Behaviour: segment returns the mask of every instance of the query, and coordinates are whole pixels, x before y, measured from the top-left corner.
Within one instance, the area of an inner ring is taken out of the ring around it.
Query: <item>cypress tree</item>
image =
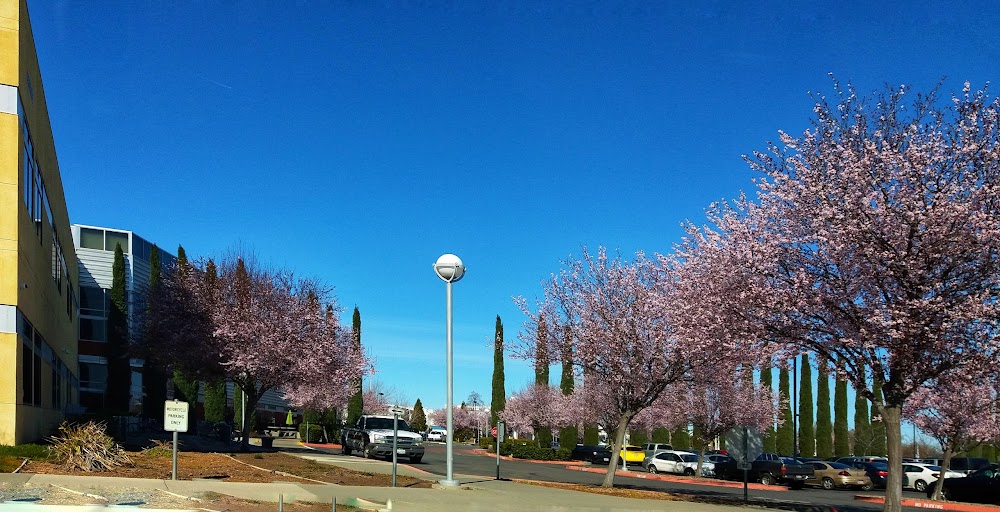
[[[418,397],[414,405],[411,417],[410,425],[419,432],[427,431],[426,416],[421,401]]]
[[[887,444],[885,423],[881,420],[881,406],[883,399],[881,384],[874,380],[872,390],[876,401],[872,403],[870,429],[872,437],[872,443],[870,453],[878,455],[887,455]]]
[[[847,416],[848,412],[847,382],[838,378],[835,383],[834,420],[834,455],[840,457],[850,456],[850,443]]]
[[[854,439],[853,451],[855,455],[861,455],[870,453],[872,441],[872,435],[868,407],[869,401],[855,388]],[[865,368],[861,368],[862,375]]]
[[[776,437],[773,424],[762,432],[762,443],[763,451],[769,453],[774,453],[777,451],[776,444]],[[761,370],[760,379],[761,387],[772,392],[773,394],[773,378],[770,365],[766,363]]]
[[[163,404],[166,399],[166,386],[168,379],[168,373],[161,358],[156,356],[155,350],[147,350],[144,356],[142,379],[143,397],[143,414],[150,417],[158,423],[162,423],[164,409]],[[162,274],[162,265],[159,248],[154,243],[151,248],[150,259],[150,265],[149,288],[151,292],[160,286]],[[154,346],[157,342],[157,334],[148,329],[145,334],[147,345]],[[147,307],[152,306],[147,301]]]
[[[777,453],[787,456],[793,455],[793,421],[791,408],[790,379],[790,372],[785,368],[781,368],[779,372],[779,391],[783,404],[780,410],[780,416],[783,421],[777,429],[776,438],[776,447]]]
[[[636,431],[630,431],[629,444],[639,446],[648,442],[649,436],[647,432],[643,430]]]
[[[107,408],[118,413],[128,413],[131,395],[131,369],[129,361],[128,302],[126,287],[126,269],[124,255],[121,245],[117,244],[114,253],[112,284],[110,292],[110,307],[107,324],[108,344],[108,357],[106,403]]]
[[[535,385],[548,387],[549,381],[548,335],[548,328],[544,316],[540,315],[538,322],[536,337],[535,368]],[[549,448],[552,443],[552,436],[551,429],[546,426],[535,425],[535,438],[539,446],[545,448]]]
[[[657,443],[670,443],[670,433],[669,429],[662,427],[656,427],[652,432],[651,441]]]
[[[205,421],[212,423],[218,423],[224,421],[227,395],[226,392],[226,383],[224,379],[215,379],[204,384],[204,411]]]
[[[561,372],[560,388],[563,395],[568,396],[573,393],[575,384],[574,379],[572,353],[572,335],[571,328],[567,325],[564,330],[561,353]],[[559,435],[560,447],[573,449],[576,446],[579,434],[578,429],[576,425],[560,428]]]
[[[173,380],[175,392],[174,399],[189,403],[188,428],[188,432],[194,432],[197,424],[197,418],[195,413],[195,409],[198,402],[199,381],[189,376],[179,368],[174,370]]]
[[[355,393],[349,398],[347,412],[347,424],[353,426],[362,415],[364,406],[363,401],[363,383],[360,375],[355,382]],[[352,325],[356,347],[360,350],[361,346],[361,319],[359,309],[355,305],[352,318]]]
[[[678,427],[671,433],[671,444],[675,450],[687,450],[691,448],[691,438],[686,424],[682,426]]]
[[[495,326],[494,349],[494,366],[492,378],[491,413],[491,426],[497,426],[499,413],[505,409],[506,401],[503,350],[504,352],[504,338],[503,325],[500,316],[497,314]]]
[[[798,450],[800,455],[804,457],[813,457],[815,453],[815,435],[813,415],[814,405],[812,393],[812,381],[810,360],[807,353],[803,353],[801,357],[801,363],[800,368],[801,376],[798,407],[799,409],[799,443]]]
[[[820,360],[818,364],[819,368],[817,383],[817,409],[816,430],[815,434],[816,440],[816,456],[820,458],[825,459],[834,455],[833,444],[833,428],[831,420],[831,401],[828,370],[825,361]]]

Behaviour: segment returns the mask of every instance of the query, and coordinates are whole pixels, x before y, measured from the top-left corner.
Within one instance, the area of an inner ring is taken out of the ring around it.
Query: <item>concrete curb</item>
[[[687,478],[682,476],[667,476],[663,475],[616,470],[615,476],[629,477],[643,479],[711,486],[734,488],[743,488],[742,482],[734,482],[722,480],[708,479]],[[748,489],[770,491],[788,491],[788,488],[783,486],[767,486],[757,483],[748,483]],[[565,469],[572,470],[581,471],[606,474],[606,470],[586,467],[577,467],[569,466]]]
[[[995,512],[1000,511],[1000,507],[990,505],[966,503],[962,502],[936,501],[921,499],[903,498],[901,504],[905,507],[911,507],[927,509],[952,511],[959,512]],[[885,503],[885,497],[881,496],[861,495],[855,495],[854,500],[868,503],[881,504]]]
[[[547,461],[528,459],[520,459],[501,455],[499,459],[506,461],[525,461],[540,464],[551,464],[573,466],[579,465],[580,466],[588,464],[587,462],[581,461]],[[461,450],[462,453],[485,456],[496,458],[496,454],[482,449],[473,449],[471,450]]]

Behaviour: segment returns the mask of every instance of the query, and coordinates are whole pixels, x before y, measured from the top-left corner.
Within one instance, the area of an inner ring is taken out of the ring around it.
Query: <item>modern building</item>
[[[110,291],[112,287],[115,246],[122,246],[125,263],[126,300],[129,310],[130,327],[134,327],[136,315],[135,308],[142,304],[142,299],[148,289],[151,269],[150,262],[153,244],[132,232],[118,229],[73,224],[72,231],[74,245],[79,262],[80,309],[79,334],[80,404],[90,410],[104,410],[108,370],[108,315],[110,308]],[[132,369],[130,413],[142,414],[142,361],[133,358],[130,362]],[[159,249],[161,271],[173,266],[176,257]]]
[[[42,81],[25,0],[0,0],[0,444],[13,444],[34,441],[52,433],[67,411],[76,408],[79,387],[77,357],[77,261]]]

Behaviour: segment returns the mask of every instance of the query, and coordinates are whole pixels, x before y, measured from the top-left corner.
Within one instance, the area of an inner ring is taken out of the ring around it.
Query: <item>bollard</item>
[[[331,502],[331,512],[336,512],[336,498],[337,497],[333,496]]]
[[[278,504],[279,506],[278,508],[278,512],[283,512],[283,494],[279,494],[279,500]]]

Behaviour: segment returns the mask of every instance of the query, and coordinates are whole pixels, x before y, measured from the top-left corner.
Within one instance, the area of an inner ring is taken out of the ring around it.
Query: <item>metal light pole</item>
[[[792,410],[793,428],[793,457],[797,458],[799,456],[798,441],[798,428],[797,421],[799,413],[797,403],[798,384],[797,369],[797,363],[798,359],[797,356],[793,360],[793,375],[792,379],[793,401]]]
[[[453,478],[453,441],[454,435],[453,414],[453,336],[452,299],[452,283],[457,282],[465,275],[465,267],[460,258],[453,254],[443,254],[432,267],[439,278],[446,282],[446,404],[446,427],[447,431],[446,448],[446,479],[439,482],[442,486],[458,486],[459,482]]]

